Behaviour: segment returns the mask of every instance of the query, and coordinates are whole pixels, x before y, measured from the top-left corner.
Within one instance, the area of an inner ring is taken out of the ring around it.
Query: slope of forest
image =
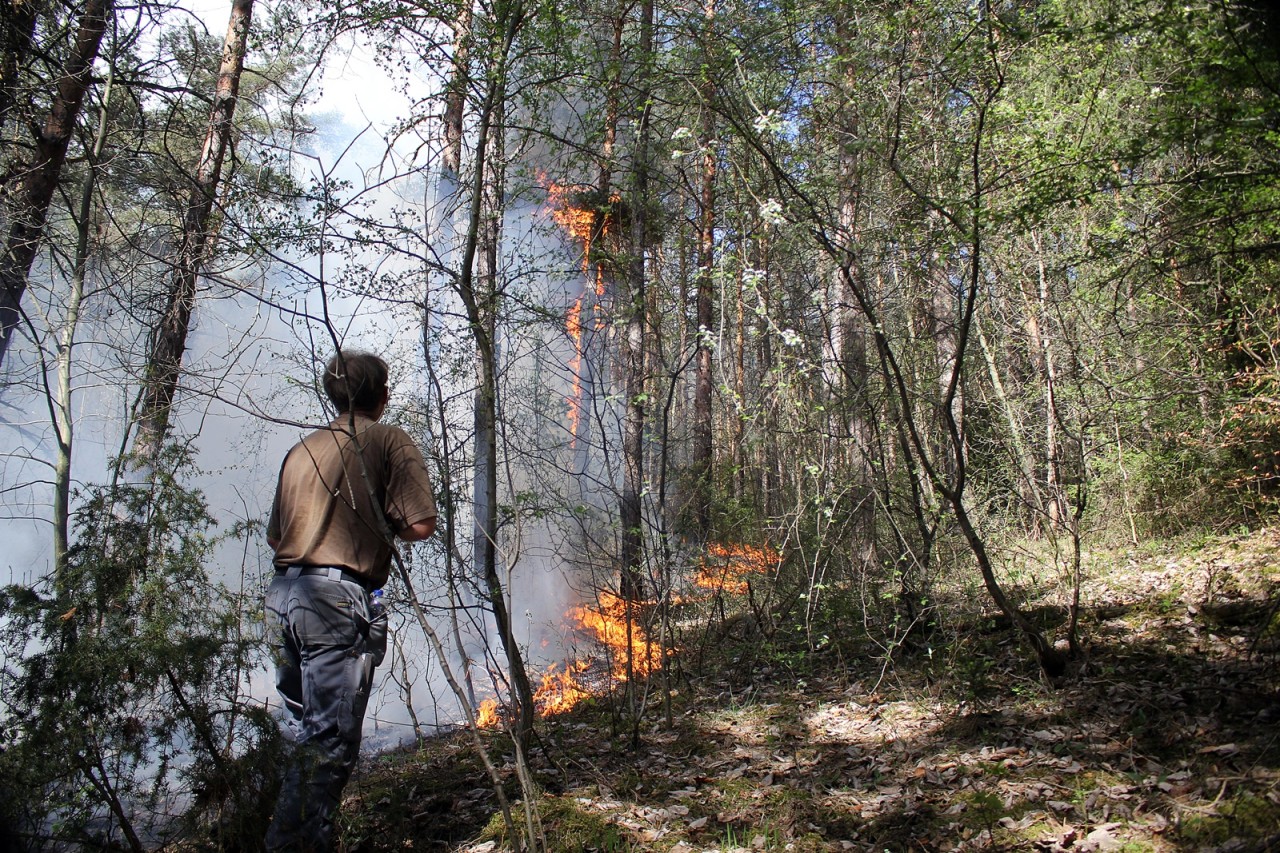
[[[789,645],[783,630],[770,637],[748,631],[743,620],[730,620],[731,630],[702,638],[709,648],[684,650],[670,725],[658,705],[648,713],[633,749],[630,733],[611,726],[607,701],[544,721],[531,765],[543,791],[538,810],[547,850],[791,850],[1264,851],[1280,846],[1280,698],[1275,689],[1280,528],[1133,551],[1090,555],[1084,619],[1088,660],[1057,685],[1044,684],[1009,630],[980,614],[888,659],[848,641],[813,655]],[[372,757],[352,786],[344,806],[346,850],[452,849],[475,853],[504,848],[492,792],[465,737],[429,740],[420,749]],[[499,756],[510,742],[499,737],[489,743]],[[506,755],[505,776],[514,776],[514,757]],[[1039,611],[1052,622],[1053,606]]]

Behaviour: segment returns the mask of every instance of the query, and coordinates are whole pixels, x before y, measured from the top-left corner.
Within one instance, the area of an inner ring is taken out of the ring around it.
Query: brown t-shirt
[[[361,413],[354,416],[355,435],[350,414],[342,414],[327,427],[309,434],[287,454],[281,468],[278,485],[267,532],[268,539],[277,540],[274,564],[340,567],[368,578],[379,588],[389,577],[392,546],[385,529],[393,533],[437,515],[426,465],[419,450],[399,427],[376,423]]]

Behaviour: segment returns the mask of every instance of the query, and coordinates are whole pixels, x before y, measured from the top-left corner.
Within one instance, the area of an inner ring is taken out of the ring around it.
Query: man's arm
[[[401,540],[408,542],[414,542],[424,540],[431,536],[435,532],[437,523],[437,518],[433,516],[403,528],[397,535]]]
[[[387,498],[384,511],[393,530],[405,519],[419,519],[411,524],[404,524],[396,533],[397,538],[407,542],[421,541],[433,535],[437,528],[437,510],[432,492],[430,477],[421,451],[403,430],[393,426],[386,428],[385,442],[387,446],[389,475],[387,483]]]
[[[280,518],[280,495],[283,483],[284,464],[290,454],[287,454],[281,464],[277,479],[277,485],[271,508],[271,510],[265,531],[267,544],[273,552],[277,551],[282,537]]]

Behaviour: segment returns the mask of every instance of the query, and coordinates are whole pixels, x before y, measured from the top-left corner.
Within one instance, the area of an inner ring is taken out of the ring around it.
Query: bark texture
[[[234,114],[244,63],[254,0],[234,0],[209,124],[185,213],[164,313],[153,334],[133,448],[138,465],[147,466],[154,462],[169,431],[172,404],[178,385],[196,294],[196,285],[216,230],[211,224],[224,157],[231,141]]]
[[[61,176],[69,145],[84,98],[92,80],[92,71],[112,9],[112,0],[89,0],[82,11],[74,47],[64,66],[49,113],[40,132],[36,135],[33,153],[18,193],[0,264],[0,364],[4,362],[15,329],[22,319],[21,303],[36,254],[43,239],[48,211]]]

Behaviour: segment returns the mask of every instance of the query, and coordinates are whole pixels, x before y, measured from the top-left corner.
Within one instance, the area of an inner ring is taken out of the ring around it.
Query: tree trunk
[[[515,706],[514,735],[522,753],[527,753],[533,729],[534,711],[532,690],[519,646],[515,641],[504,588],[497,566],[497,392],[495,327],[497,304],[496,281],[496,254],[502,195],[502,176],[494,162],[498,158],[490,149],[502,128],[501,111],[505,97],[509,50],[525,18],[520,3],[501,6],[499,44],[488,70],[486,94],[478,117],[468,222],[457,286],[476,346],[477,384],[474,420],[476,439],[475,458],[474,557],[476,570],[483,575],[495,623],[507,660]]]
[[[69,545],[71,478],[71,460],[74,426],[71,410],[72,389],[71,384],[72,353],[76,329],[79,320],[86,279],[92,215],[92,199],[96,183],[97,169],[104,148],[109,122],[109,109],[114,77],[109,69],[103,92],[98,125],[93,148],[88,158],[87,170],[81,189],[77,222],[78,237],[69,297],[56,355],[57,375],[57,390],[53,402],[53,420],[57,445],[54,484],[54,578],[60,581],[64,575]]]
[[[153,333],[133,447],[135,462],[142,471],[155,463],[170,427],[171,407],[177,389],[195,298],[197,280],[205,261],[208,247],[216,230],[210,224],[224,157],[230,142],[233,118],[244,62],[254,0],[234,0],[209,124],[182,225],[182,232],[164,315]]]
[[[3,12],[0,16],[0,61],[0,132],[6,127],[10,115],[18,100],[20,88],[20,75],[30,55],[35,28],[41,5],[35,0],[0,0],[0,8]]]
[[[1053,343],[1049,336],[1047,321],[1050,315],[1050,300],[1048,276],[1045,268],[1042,248],[1038,235],[1033,234],[1032,239],[1036,257],[1037,277],[1037,314],[1047,322],[1037,324],[1039,329],[1038,342],[1044,376],[1045,482],[1050,524],[1061,525],[1069,516],[1065,489],[1060,477],[1062,452],[1058,429],[1058,413],[1057,394],[1058,374]]]
[[[12,212],[3,255],[0,259],[0,365],[5,360],[14,329],[22,320],[21,303],[39,245],[43,238],[47,214],[59,181],[79,112],[92,77],[92,70],[112,9],[112,0],[88,0],[81,14],[76,41],[63,69],[50,110],[42,130],[36,137],[33,155],[28,165]]]
[[[836,408],[837,422],[831,423],[831,433],[841,437],[849,447],[847,465],[853,480],[852,499],[854,503],[852,541],[858,559],[865,568],[878,564],[875,500],[876,474],[872,460],[875,453],[875,421],[868,390],[870,371],[866,342],[866,319],[848,288],[848,279],[835,275],[831,288],[836,295],[835,318],[835,354],[838,386],[842,393],[843,405]],[[839,198],[840,224],[851,256],[849,262],[855,265],[866,289],[878,288],[879,282],[867,274],[867,263],[862,257],[863,184],[865,168],[860,150],[849,142],[861,135],[859,109],[849,108],[838,118],[837,139],[840,181]],[[852,99],[858,83],[858,67],[852,53],[841,56],[841,75],[848,97]],[[856,23],[843,16],[836,22],[841,44],[852,45],[856,37]],[[882,458],[884,476],[889,476],[889,460]]]
[[[476,440],[475,507],[475,559],[481,568],[508,665],[516,701],[515,738],[521,749],[527,752],[534,723],[532,691],[507,607],[505,588],[498,570],[497,542],[499,533],[497,488],[498,452],[497,441],[498,411],[496,328],[497,302],[497,250],[500,237],[501,175],[495,156],[485,166],[486,177],[481,190],[484,197],[477,274],[479,306],[476,328],[477,356],[477,386],[474,422]]]
[[[641,111],[637,124],[631,209],[630,241],[631,253],[627,274],[627,314],[623,349],[625,405],[623,445],[624,471],[619,513],[621,529],[619,558],[620,568],[620,593],[628,602],[643,598],[644,560],[642,502],[644,472],[643,433],[645,416],[644,367],[646,284],[645,254],[649,231],[647,219],[650,117],[650,106],[646,97],[640,96]],[[638,50],[641,56],[640,86],[647,86],[653,47],[653,0],[644,0],[642,4]]]
[[[715,81],[705,65],[700,87],[702,165],[699,201],[698,260],[696,298],[697,354],[696,360],[691,469],[694,480],[694,517],[698,530],[705,534],[710,529],[713,489],[713,428],[712,403],[713,381],[713,355],[711,346],[714,318],[715,183],[717,174],[716,129],[712,102],[715,95]],[[706,0],[704,8],[704,56],[709,55],[716,11],[716,0]]]
[[[464,109],[469,81],[468,69],[471,41],[471,27],[473,12],[470,0],[466,0],[462,4],[459,17],[454,27],[453,65],[451,78],[446,88],[443,120],[444,150],[441,157],[445,169],[457,176],[461,167]]]
[[[984,333],[980,322],[975,322],[974,328],[986,365],[993,392],[1009,433],[1011,450],[1017,470],[1017,488],[1022,501],[1031,512],[1033,519],[1033,529],[1038,528],[1041,504],[1038,491],[1035,487],[1034,461],[1022,435],[1022,426],[1006,391],[996,356]]]
[[[621,107],[621,76],[623,39],[626,17],[624,11],[619,11],[613,22],[612,42],[610,47],[605,122],[602,144],[598,164],[598,176],[599,198],[607,203],[611,196],[611,186],[619,119]],[[600,223],[596,222],[592,230],[593,238],[599,230]]]
[[[734,378],[733,388],[735,403],[733,414],[733,493],[743,499],[747,494],[747,485],[745,481],[745,469],[746,461],[744,457],[746,419],[743,417],[746,391],[745,371],[746,367],[745,356],[746,336],[745,332],[744,269],[740,263],[735,277]]]

